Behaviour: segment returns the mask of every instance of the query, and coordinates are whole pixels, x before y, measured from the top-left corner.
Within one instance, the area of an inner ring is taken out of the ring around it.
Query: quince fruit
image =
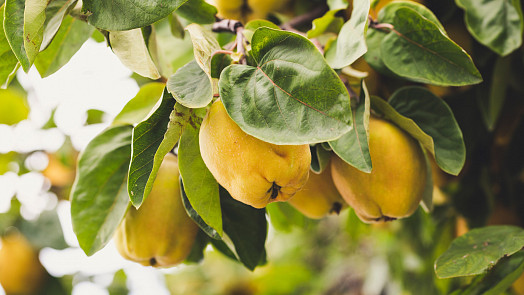
[[[307,182],[304,187],[293,196],[288,202],[295,208],[307,217],[314,219],[320,219],[329,214],[339,214],[342,209],[347,206],[334,184],[331,173],[331,169],[328,167],[319,174],[311,173]]]
[[[221,185],[229,192],[234,199],[257,208],[264,208],[269,202],[280,201],[286,201],[304,186],[308,178],[311,159],[309,145],[276,145],[262,141],[246,133],[229,117],[222,102],[218,99],[211,107],[202,123],[199,134],[199,140],[201,155],[206,165],[217,181]]]
[[[189,255],[195,240],[198,231],[198,227],[187,214],[182,202],[180,189],[178,164],[176,156],[168,153],[163,160],[150,193],[138,210],[131,206],[115,235],[115,241],[117,249],[124,258],[134,261],[146,266],[161,267],[170,267],[180,263]]]
[[[1,238],[0,255],[0,283],[7,295],[14,294],[36,294],[45,279],[46,272],[39,260],[38,253],[24,236],[17,232],[12,232]]]
[[[373,167],[371,173],[366,173],[359,170],[337,157],[332,158],[331,166],[333,178],[335,185],[347,203],[352,206],[361,220],[367,223],[389,221],[409,216],[416,210],[422,198],[427,178],[425,156],[418,142],[394,124],[379,118],[370,117],[369,128],[369,142],[370,154]]]

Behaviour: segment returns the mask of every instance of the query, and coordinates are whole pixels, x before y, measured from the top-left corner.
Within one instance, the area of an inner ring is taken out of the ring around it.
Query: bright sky
[[[74,146],[78,150],[83,149],[92,138],[107,126],[107,124],[83,126],[86,119],[85,112],[89,109],[97,109],[105,111],[108,115],[107,121],[111,120],[138,91],[137,83],[130,77],[131,71],[124,67],[117,58],[105,44],[88,40],[68,64],[51,76],[42,79],[34,67],[27,74],[19,70],[17,78],[28,92],[28,99],[31,109],[29,119],[14,126],[0,125],[0,154],[11,150],[22,152],[38,150],[55,151],[63,144],[64,134],[70,135]],[[85,282],[76,285],[73,291],[73,295],[88,295],[109,294],[105,288],[111,283],[114,272],[121,268],[125,269],[131,294],[169,294],[164,285],[162,272],[127,261],[120,256],[112,243],[91,257],[87,257],[79,247],[72,229],[69,202],[63,201],[57,204],[57,197],[48,192],[49,184],[40,172],[32,172],[19,176],[15,173],[9,172],[0,176],[0,212],[8,211],[11,198],[16,194],[22,204],[21,214],[26,218],[34,218],[45,209],[51,209],[57,206],[66,241],[72,247],[64,250],[43,249],[40,254],[40,259],[47,270],[54,276],[79,273],[95,276],[95,283]],[[41,170],[47,165],[47,158],[38,153],[25,162]],[[56,129],[39,130],[48,120],[53,108],[57,108],[55,116]]]

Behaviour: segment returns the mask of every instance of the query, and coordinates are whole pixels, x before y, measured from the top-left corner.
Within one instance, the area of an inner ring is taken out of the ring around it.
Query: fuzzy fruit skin
[[[331,169],[328,166],[321,174],[310,173],[309,179],[303,188],[299,191],[288,201],[293,207],[306,216],[312,219],[320,219],[329,214],[338,214],[347,205],[334,185],[331,173]]]
[[[217,100],[211,107],[202,124],[199,134],[199,142],[201,155],[206,165],[217,181],[221,185],[229,192],[234,199],[257,208],[264,208],[269,202],[280,201],[286,201],[305,185],[308,178],[311,159],[309,145],[276,145],[262,141],[244,132],[228,115],[221,100]]]
[[[427,176],[425,158],[422,150],[417,141],[390,122],[370,116],[369,129],[369,143],[371,159],[373,168],[371,173],[364,173],[353,167],[337,157],[333,157],[331,164],[333,178],[335,185],[347,203],[352,207],[363,222],[369,223],[387,221],[410,216],[417,208],[422,198]]]
[[[124,258],[134,261],[146,266],[163,267],[170,267],[182,262],[190,253],[198,231],[198,227],[187,214],[182,202],[179,181],[179,174],[177,158],[172,154],[167,154],[162,162],[151,192],[138,210],[131,206],[115,235],[115,241],[117,249]]]
[[[0,283],[4,289],[7,295],[14,294],[20,295],[23,294],[35,294],[42,284],[46,276],[46,272],[39,260],[38,253],[24,236],[18,233],[11,233],[1,239],[0,258]]]

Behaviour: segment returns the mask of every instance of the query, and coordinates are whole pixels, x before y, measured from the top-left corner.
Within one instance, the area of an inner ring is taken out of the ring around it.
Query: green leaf
[[[211,63],[211,75],[212,79],[217,79],[219,78],[222,71],[233,62],[233,60],[229,54],[218,53],[213,55]]]
[[[0,7],[0,69],[0,88],[6,88],[11,80],[14,76],[19,66],[18,60],[16,56],[12,50],[4,32],[4,16],[5,4]]]
[[[433,154],[437,163],[441,169],[450,174],[457,175],[461,170],[465,162],[466,152],[462,133],[449,106],[442,100],[423,87],[405,87],[396,91],[391,97],[389,103],[400,115],[410,119],[419,126],[421,130],[432,138],[433,143],[426,142],[423,138],[412,135],[420,141],[427,150]]]
[[[485,123],[488,130],[493,130],[501,113],[503,105],[506,100],[506,95],[511,77],[510,71],[512,63],[512,56],[506,57],[499,57],[496,61],[491,77],[489,90],[486,89],[486,86],[477,88],[477,96],[476,96]]]
[[[435,262],[435,269],[436,273],[439,278],[448,278],[481,274],[487,269],[495,265],[499,259],[505,256],[509,256],[521,250],[524,246],[524,229],[514,226],[491,226],[474,229],[454,240],[448,250],[441,255]]]
[[[173,36],[175,36],[177,38],[183,39],[185,35],[185,31],[183,25],[180,21],[178,17],[175,13],[173,13],[168,16],[170,26],[170,30]]]
[[[199,230],[195,239],[195,241],[191,250],[191,251],[188,256],[185,260],[184,262],[187,263],[198,263],[203,260],[204,256],[204,252],[206,248],[210,241],[210,239],[208,235],[201,230]]]
[[[31,65],[40,51],[40,49],[43,39],[44,30],[44,26],[46,18],[46,8],[49,1],[47,0],[25,0],[24,19],[24,25],[23,29],[24,39],[24,47],[28,58]]]
[[[56,211],[43,211],[36,220],[30,221],[23,219],[19,219],[16,226],[30,242],[34,246],[39,249],[46,247],[50,247],[59,250],[69,247],[65,241],[59,218]]]
[[[476,280],[464,290],[457,294],[466,295],[497,295],[501,294],[509,288],[510,288],[514,281],[520,277],[524,270],[524,251],[521,250],[509,257],[502,258],[490,271],[480,279]]]
[[[196,61],[203,71],[211,78],[211,60],[213,55],[216,51],[221,49],[220,46],[214,36],[207,30],[201,26],[197,24],[191,24],[186,27],[186,29],[190,34],[193,45],[193,50]]]
[[[485,0],[480,2],[473,0],[455,0],[456,4],[465,11],[465,21],[469,31],[475,39],[501,56],[505,56],[522,46],[523,18],[519,0]]]
[[[249,21],[245,26],[243,31],[244,37],[245,37],[247,42],[251,43],[252,38],[254,33],[258,28],[262,27],[266,27],[278,30],[280,29],[277,25],[270,21],[266,20],[258,19],[254,19],[256,20]]]
[[[59,29],[65,17],[74,6],[77,2],[77,0],[54,0],[49,2],[45,10],[45,14],[46,14],[44,27],[43,38],[41,46],[41,50],[45,49],[51,42],[55,36]]]
[[[370,173],[372,169],[372,164],[369,151],[369,127],[370,105],[370,100],[368,92],[362,79],[359,103],[356,107],[352,109],[353,115],[353,129],[335,141],[330,141],[329,144],[335,153],[346,162],[356,168],[366,173]]]
[[[24,20],[25,0],[6,0],[4,7],[4,21],[3,25],[6,38],[13,52],[25,71],[29,71],[32,63],[27,54],[24,45]]]
[[[350,130],[352,121],[348,91],[336,73],[328,66],[320,53],[310,41],[303,37],[294,33],[261,27],[253,35],[251,53],[257,65],[253,66],[235,64],[227,67],[222,73],[219,82],[220,96],[229,115],[245,132],[264,141],[276,144],[304,144],[334,140]]]
[[[285,232],[291,232],[294,227],[303,228],[309,227],[316,221],[309,219],[293,207],[287,202],[274,202],[269,204],[265,207],[270,218],[271,223],[274,228],[280,231]]]
[[[213,95],[210,78],[206,74],[199,66],[197,62],[193,60],[181,68],[177,70],[178,71],[167,80],[167,89],[179,103],[189,108],[199,108],[207,106],[211,102]]]
[[[331,156],[331,152],[325,149],[322,144],[317,144],[313,146],[310,146],[311,154],[312,158],[311,159],[311,167],[310,167],[313,172],[319,174],[326,168],[330,161]]]
[[[114,0],[110,1],[102,0],[84,0],[82,10],[88,14],[88,19],[89,23],[98,28],[108,30],[121,31],[144,27],[164,18],[185,3],[188,0],[151,0],[147,1],[135,0]]]
[[[0,124],[12,125],[16,124],[21,121],[27,119],[29,112],[29,108],[23,95],[14,90],[8,89],[2,90],[0,92]]]
[[[402,7],[395,11],[395,17],[393,22],[394,30],[384,37],[381,43],[381,53],[384,64],[393,72],[402,77],[418,82],[446,86],[460,86],[480,83],[482,79],[471,58],[463,49],[442,33],[438,26],[410,8]]]
[[[213,240],[213,238],[210,242],[215,250],[216,250],[223,254],[227,257],[234,261],[238,262],[238,259],[235,254],[224,241],[220,240]]]
[[[309,39],[317,37],[327,32],[331,32],[338,33],[344,24],[344,19],[341,17],[337,17],[336,14],[341,10],[331,10],[327,12],[323,16],[314,20],[313,19],[312,28],[307,32],[307,36]]]
[[[114,119],[112,124],[117,125],[122,124],[133,125],[143,121],[153,108],[158,102],[162,96],[163,91],[166,86],[162,83],[152,82],[142,86],[136,96],[129,101],[120,112]]]
[[[187,194],[184,188],[184,185],[181,176],[179,181],[181,186],[181,190],[182,200],[187,213],[195,222],[206,235],[214,239],[219,240],[221,239],[221,237],[216,230],[209,226],[195,210],[192,206],[187,196]]]
[[[204,24],[211,24],[215,22],[215,15],[217,14],[217,10],[214,6],[207,3],[203,0],[189,0],[179,7],[176,12],[177,14],[193,23]]]
[[[94,27],[91,26],[80,20],[74,18],[70,16],[66,16],[58,31],[47,48],[38,55],[35,61],[35,65],[41,76],[46,77],[54,73],[67,63],[72,57],[90,37],[94,31]]]
[[[370,0],[362,0],[360,1],[355,1],[350,20],[345,23],[340,31],[336,44],[332,45],[326,54],[326,60],[331,67],[339,69],[348,66],[365,53],[367,49],[365,38],[368,22],[368,18],[370,7]]]
[[[200,154],[199,141],[199,130],[195,123],[193,122],[185,128],[180,139],[179,148],[179,168],[184,184],[184,188],[191,205],[206,224],[213,228],[221,237],[223,234],[223,226],[219,190],[218,184],[204,162]]]
[[[127,125],[109,128],[102,132],[89,143],[79,157],[77,175],[71,193],[71,210],[73,229],[81,247],[87,255],[91,255],[103,248],[113,235],[126,212],[129,202],[129,196],[126,189],[126,178],[131,155],[131,148],[132,126]]]
[[[258,266],[260,262],[265,260],[265,242],[267,234],[267,223],[264,209],[257,209],[250,206],[234,200],[224,188],[220,186],[220,196],[223,220],[224,231],[232,241],[239,259],[248,269],[253,270]]]
[[[420,204],[424,211],[430,213],[433,209],[433,192],[434,188],[433,181],[433,174],[429,157],[426,151],[424,151],[425,158],[426,164],[426,174],[427,176],[425,185],[424,190],[422,194],[422,199]]]
[[[185,123],[188,117],[188,110],[175,107],[175,101],[171,95],[166,90],[163,95],[162,102],[149,118],[139,124],[133,129],[132,152],[131,161],[129,169],[127,188],[133,205],[138,208],[142,203],[151,191],[156,175],[165,155],[172,150],[179,138]]]
[[[85,125],[97,124],[105,122],[104,121],[104,117],[106,114],[104,111],[96,109],[88,109],[86,112],[87,116]]]
[[[131,70],[142,76],[152,79],[157,79],[161,77],[152,59],[140,29],[134,29],[127,31],[113,31],[109,32],[109,40],[113,51],[123,64]]]

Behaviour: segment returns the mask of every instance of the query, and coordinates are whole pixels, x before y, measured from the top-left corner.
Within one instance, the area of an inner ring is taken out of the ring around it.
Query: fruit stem
[[[280,191],[281,187],[282,186],[277,185],[276,182],[273,182],[272,186],[268,192],[270,191],[271,193],[270,199],[272,200],[276,199]]]

